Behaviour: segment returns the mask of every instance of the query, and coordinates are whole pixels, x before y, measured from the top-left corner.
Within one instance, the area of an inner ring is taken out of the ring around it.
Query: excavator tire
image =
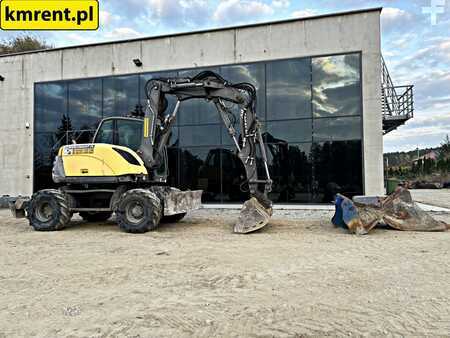
[[[162,213],[162,207],[161,202],[157,196],[152,192],[146,189],[134,189],[128,191],[123,195],[118,204],[116,214],[117,223],[122,230],[129,233],[143,233],[155,229],[159,224]]]
[[[84,221],[89,222],[102,222],[106,221],[112,216],[112,212],[80,212],[79,214],[83,219]]]
[[[52,189],[38,191],[33,195],[27,208],[27,215],[30,225],[37,231],[55,231],[60,230],[66,227],[70,221],[71,215],[66,197],[61,191]]]
[[[162,217],[160,222],[163,223],[176,223],[178,222],[186,216],[186,213],[179,213],[181,214],[176,214]]]

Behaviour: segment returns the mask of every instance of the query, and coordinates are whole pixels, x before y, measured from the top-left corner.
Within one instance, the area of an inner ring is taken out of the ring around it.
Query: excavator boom
[[[236,147],[238,155],[245,168],[251,199],[245,202],[238,221],[233,230],[238,233],[248,233],[264,227],[268,222],[272,213],[272,203],[268,197],[272,184],[267,162],[267,158],[259,121],[256,115],[256,90],[254,86],[248,83],[231,84],[215,73],[210,71],[205,71],[191,78],[158,78],[149,80],[144,88],[148,99],[144,117],[142,142],[138,153],[142,158],[147,168],[155,169],[152,179],[156,182],[165,182],[168,174],[164,163],[167,159],[166,149],[172,127],[175,121],[179,108],[183,101],[194,99],[204,99],[214,104],[226,128]],[[264,168],[264,178],[259,180],[257,170],[257,151],[259,149]],[[167,114],[167,94],[177,97],[177,102],[173,112]],[[239,119],[239,134],[236,128],[236,117],[226,103],[236,104],[240,108]]]

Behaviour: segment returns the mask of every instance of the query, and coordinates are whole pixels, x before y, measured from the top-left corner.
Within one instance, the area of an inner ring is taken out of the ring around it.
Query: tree
[[[450,139],[448,133],[441,144],[440,154],[439,158],[444,160],[450,157]]]
[[[435,165],[435,163],[433,159],[424,159],[423,164],[423,172],[426,174],[430,174],[434,171]]]
[[[9,54],[37,50],[48,49],[54,46],[48,43],[44,39],[40,38],[30,35],[23,35],[21,36],[17,36],[8,40],[0,41],[0,55],[5,54]]]

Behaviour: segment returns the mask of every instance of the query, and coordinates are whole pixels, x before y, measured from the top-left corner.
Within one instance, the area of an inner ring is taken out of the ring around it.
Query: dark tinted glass
[[[101,97],[102,89],[102,84],[101,79],[89,79],[85,80],[70,81],[68,85],[69,99],[69,117],[74,130],[95,130],[102,117],[102,101]]]
[[[179,179],[179,172],[180,168],[179,155],[179,149],[178,149],[174,147],[170,147],[167,149],[168,159],[168,178],[167,182],[169,186],[180,188]]]
[[[220,149],[209,147],[198,147],[194,148],[182,148],[180,154],[180,185],[181,189],[200,189],[205,190],[201,199],[205,202],[220,202],[221,198],[220,156]]]
[[[92,143],[95,134],[95,130],[79,130],[68,133],[69,137],[69,143],[84,144],[88,143]]]
[[[107,117],[124,116],[137,109],[136,107],[139,103],[139,76],[137,75],[130,76],[110,77],[103,79],[103,116]]]
[[[220,123],[219,113],[217,111],[213,103],[207,101],[203,99],[191,99],[193,100],[183,101],[178,114],[178,119],[180,124],[195,124],[216,123]],[[180,71],[179,74],[180,77],[192,77],[205,70],[209,70],[218,73],[220,69],[214,68],[209,68],[207,69],[200,69]]]
[[[360,117],[341,117],[339,118],[328,118],[314,119],[313,125],[314,133],[314,141],[333,141],[362,139],[361,121]]]
[[[360,68],[359,54],[278,61],[257,64],[224,66],[212,69],[231,82],[250,82],[258,88],[258,114],[263,122],[262,129],[266,143],[270,170],[274,185],[270,197],[277,203],[330,202],[337,191],[351,196],[362,193],[361,117]],[[200,69],[184,71],[113,77],[41,84],[35,84],[35,188],[52,187],[51,172],[53,157],[60,146],[74,142],[80,143],[91,142],[94,131],[103,114],[107,116],[120,116],[134,110],[143,110],[146,102],[144,87],[147,79],[159,77],[193,76],[197,74]],[[186,189],[205,189],[204,201],[217,202],[241,202],[249,198],[244,168],[236,153],[233,142],[222,123],[213,104],[201,100],[183,102],[169,142],[169,185]],[[109,143],[119,143],[137,150],[143,127],[133,128],[124,124],[115,139],[110,126],[98,141]],[[264,168],[258,148],[257,161],[258,174],[263,178]],[[176,102],[175,97],[167,96],[169,103],[166,115],[172,112]],[[239,133],[239,110],[233,109],[237,119],[236,128]],[[266,111],[266,103],[269,122],[264,122]],[[86,132],[79,129],[90,128]],[[350,118],[342,115],[355,115]],[[135,107],[140,102],[142,107]]]
[[[98,143],[113,144],[114,140],[114,121],[112,120],[107,120],[102,123],[96,136],[95,143]]]
[[[116,120],[117,130],[117,137],[116,144],[122,146],[129,148],[136,151],[140,146],[142,138],[142,129],[143,131],[142,121],[138,120],[123,120],[120,119]]]
[[[36,84],[35,89],[35,128],[36,132],[55,132],[59,129],[65,129],[67,127],[64,123],[64,119],[67,115],[67,87],[66,83],[62,82],[60,83],[56,83]]]
[[[270,197],[273,201],[278,203],[295,202],[309,202],[311,198],[312,186],[311,187],[312,175],[312,167],[310,155],[311,149],[311,143],[297,144],[290,144],[283,142],[267,144],[267,154],[270,174],[274,182],[272,191]]]
[[[60,146],[66,144],[66,138],[63,136],[59,143],[55,133],[35,133],[34,138],[34,189],[38,190],[46,188],[50,188],[54,186],[52,179],[52,169],[54,158],[58,151]]]
[[[168,146],[171,147],[178,147],[179,145],[179,127],[175,127],[177,126],[173,127],[172,126],[172,131],[169,139]]]
[[[220,143],[221,132],[220,125],[205,125],[201,126],[179,126],[179,141],[181,147],[199,146],[214,145],[219,145]]]
[[[221,164],[222,168],[221,177],[223,198],[223,202],[239,202],[241,203],[249,198],[248,186],[246,183],[246,176],[245,169],[234,148],[227,148],[220,149],[221,157]]]
[[[312,58],[313,107],[313,112],[315,117],[341,116],[344,115],[361,115],[361,97],[360,74],[360,61],[359,54],[344,55]]]
[[[298,60],[286,60],[271,62],[267,63],[266,73],[267,89],[267,120],[298,118],[311,118],[311,59],[307,58]]]
[[[312,119],[305,119],[303,120],[293,120],[279,121],[267,122],[267,133],[266,138],[267,142],[276,142],[283,141],[291,143],[294,142],[312,142]]]
[[[328,203],[333,200],[333,196],[337,193],[341,193],[348,197],[362,194],[362,154],[361,141],[342,141],[340,142],[328,142],[314,143],[312,149],[311,154],[314,167],[314,198],[315,202]]]
[[[265,66],[262,62],[257,64],[225,66],[221,67],[221,74],[225,80],[229,81],[234,84],[237,83],[246,82],[252,84],[256,87],[257,93],[257,114],[260,119],[265,119]],[[236,114],[240,113],[238,109],[234,108],[233,110]]]

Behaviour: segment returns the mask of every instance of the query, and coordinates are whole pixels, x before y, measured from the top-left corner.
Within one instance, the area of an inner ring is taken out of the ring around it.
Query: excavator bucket
[[[266,208],[254,197],[250,198],[252,199],[247,200],[244,204],[239,216],[238,220],[234,227],[234,232],[242,234],[253,232],[262,228],[268,223],[272,214],[272,208]]]
[[[332,220],[333,224],[340,227],[347,227],[353,233],[360,235],[369,233],[372,229],[378,225],[386,225],[394,229],[404,231],[445,231],[449,229],[450,225],[444,223],[436,220],[423,210],[412,200],[410,192],[402,187],[398,187],[396,191],[387,197],[379,197],[357,198],[353,201],[343,196],[338,194],[335,201],[335,214]]]

